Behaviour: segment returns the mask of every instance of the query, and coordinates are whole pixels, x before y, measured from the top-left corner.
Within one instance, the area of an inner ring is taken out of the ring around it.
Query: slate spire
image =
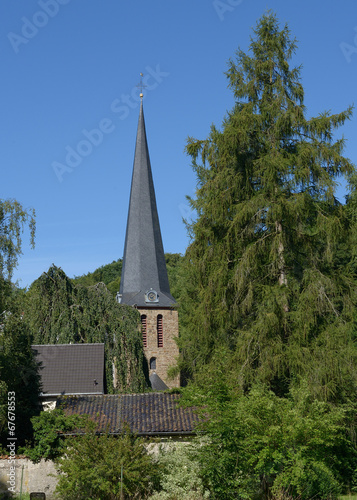
[[[142,307],[170,307],[176,303],[171,295],[169,285],[158,215],[147,141],[142,100],[141,101],[136,142],[128,216],[125,241],[122,274],[119,296],[120,303]]]

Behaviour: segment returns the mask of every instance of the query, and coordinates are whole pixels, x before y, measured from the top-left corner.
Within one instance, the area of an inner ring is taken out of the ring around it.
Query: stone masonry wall
[[[154,371],[164,381],[167,386],[171,388],[180,386],[180,377],[178,376],[172,380],[168,380],[167,372],[169,367],[175,365],[177,359],[179,354],[179,350],[175,340],[178,336],[179,332],[178,323],[178,311],[173,309],[167,309],[153,308],[143,309],[139,308],[140,315],[146,315],[147,319],[147,346],[144,351],[149,367],[151,358],[156,358],[156,369],[149,369],[150,376]],[[160,313],[163,317],[163,347],[158,347],[157,332],[157,317]]]
[[[59,500],[54,494],[58,481],[58,474],[54,464],[51,460],[43,460],[36,464],[25,458],[15,458],[15,494],[19,495],[21,488],[21,475],[22,477],[22,493],[46,493],[46,500]],[[177,444],[186,445],[192,440],[186,436],[184,437],[176,436],[175,437],[161,438],[160,441],[150,442],[146,445],[148,452],[153,455],[157,455],[163,451],[171,450]],[[0,500],[11,499],[8,483],[9,479],[10,466],[9,459],[0,459]]]
[[[17,458],[10,464],[10,459],[0,459],[0,499],[12,498],[8,495],[10,485],[15,481],[15,493],[19,495],[21,487],[21,478],[22,480],[22,493],[42,492],[46,494],[46,500],[52,500],[54,497],[54,493],[57,483],[57,472],[52,461],[47,461],[43,460],[36,464],[25,458]],[[10,466],[15,468],[15,475],[10,474]],[[11,477],[11,484],[9,482]]]

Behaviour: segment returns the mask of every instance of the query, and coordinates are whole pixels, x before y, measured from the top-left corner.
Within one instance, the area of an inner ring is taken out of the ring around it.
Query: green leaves
[[[269,493],[278,496],[286,491],[294,498],[308,499],[313,497],[324,498],[333,498],[339,493],[341,483],[350,471],[348,470],[356,455],[356,451],[345,430],[349,417],[349,408],[337,408],[330,404],[315,400],[309,391],[306,384],[302,384],[300,389],[292,390],[288,398],[280,398],[262,385],[254,385],[247,395],[235,392],[228,381],[225,391],[226,397],[218,403],[215,394],[221,394],[225,382],[218,378],[211,382],[211,390],[204,395],[205,411],[210,417],[202,426],[207,433],[207,440],[200,453],[201,463],[203,470],[204,485],[209,488],[214,498],[226,499],[241,498],[265,498]],[[198,397],[197,392],[192,401],[197,404]]]
[[[100,267],[93,272],[82,276],[76,276],[73,281],[75,285],[93,286],[102,281],[107,287],[112,293],[113,293],[114,297],[119,290],[120,286],[120,280],[122,268],[122,259],[118,260]]]
[[[120,436],[96,435],[93,430],[87,429],[85,435],[76,437],[67,441],[66,455],[59,460],[59,469],[61,473],[56,491],[63,500],[86,500],[90,498],[98,498],[102,500],[145,498],[158,484],[160,466],[154,462],[147,452],[142,439],[136,437],[125,431]]]
[[[247,54],[240,50],[228,65],[227,75],[235,102],[219,130],[213,126],[207,140],[189,139],[187,147],[197,179],[196,197],[189,200],[198,217],[188,226],[191,243],[186,253],[182,270],[186,285],[180,301],[180,368],[193,380],[188,389],[191,403],[199,407],[210,417],[204,428],[210,438],[202,451],[204,485],[218,499],[243,498],[335,498],[342,486],[352,481],[356,456],[354,406],[349,403],[357,397],[356,290],[356,168],[343,155],[344,140],[334,138],[335,131],[351,117],[352,107],[333,115],[326,112],[307,119],[300,67],[289,67],[297,46],[287,26],[280,27],[276,16],[268,12],[258,22]],[[350,180],[351,192],[346,207],[335,200],[335,188],[341,175]]]
[[[31,348],[31,336],[28,326],[17,312],[12,312],[8,311],[3,317],[0,329],[0,433],[1,445],[6,446],[9,435],[7,425],[8,397],[8,391],[14,392],[16,399],[15,403],[16,411],[16,435],[18,444],[24,444],[25,440],[31,436],[31,429],[30,418],[39,413],[38,398],[40,390],[40,382],[36,364],[33,355]]]
[[[210,498],[209,490],[204,490],[202,482],[199,460],[198,457],[202,446],[205,442],[204,438],[197,438],[191,442],[167,442],[160,446],[157,461],[160,467],[160,473],[161,491],[150,496],[150,500],[170,500],[174,499],[187,500],[201,500]]]
[[[229,349],[243,388],[249,387],[253,380],[269,381],[276,389],[286,387],[295,376],[306,375],[314,384],[317,397],[332,399],[343,392],[342,385],[356,379],[354,371],[345,374],[345,379],[322,381],[322,371],[337,374],[343,360],[337,352],[324,350],[324,357],[329,364],[325,371],[313,361],[324,358],[317,352],[333,329],[339,332],[341,343],[348,347],[350,356],[354,358],[355,347],[349,339],[355,301],[356,266],[350,262],[352,221],[349,211],[336,202],[334,195],[338,177],[342,175],[349,177],[355,167],[342,156],[344,141],[333,139],[334,133],[351,116],[352,108],[333,115],[325,112],[316,117],[307,119],[299,67],[289,67],[297,45],[287,26],[280,27],[275,14],[267,13],[258,21],[247,55],[239,50],[235,60],[230,60],[227,75],[235,100],[234,107],[227,115],[220,130],[212,126],[210,136],[205,140],[189,139],[186,150],[192,156],[192,165],[197,177],[196,197],[190,202],[198,217],[188,227],[192,241],[186,252],[184,270],[187,286],[181,301],[181,368],[196,376],[203,366],[214,359],[214,354],[222,345]]]
[[[63,410],[59,409],[55,409],[51,411],[42,411],[39,416],[36,416],[31,419],[33,430],[33,439],[32,446],[27,446],[21,450],[24,454],[34,462],[38,462],[42,459],[50,459],[54,460],[62,456],[66,449],[66,443],[64,437],[66,433],[76,430],[81,431],[88,426],[88,418],[81,416],[65,416]]]
[[[139,313],[134,309],[117,303],[114,296],[108,291],[103,282],[89,287],[81,285],[75,286],[60,268],[53,266],[34,282],[26,295],[25,310],[25,319],[29,324],[34,337],[34,343],[40,344],[73,343],[105,343],[106,374],[107,391],[111,393],[117,391],[141,392],[147,387],[143,367],[143,355],[142,340],[139,327]],[[115,386],[113,376],[114,368],[117,375],[117,383]]]
[[[4,278],[11,279],[12,271],[16,266],[18,257],[21,253],[22,240],[21,235],[25,227],[28,226],[30,233],[30,244],[34,248],[35,228],[35,213],[33,209],[24,209],[18,201],[14,200],[6,200],[0,199],[0,278]]]

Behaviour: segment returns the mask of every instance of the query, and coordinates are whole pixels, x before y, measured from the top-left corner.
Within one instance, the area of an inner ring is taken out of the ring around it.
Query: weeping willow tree
[[[139,313],[131,307],[119,305],[103,283],[87,287],[80,285],[75,286],[60,268],[52,266],[47,273],[43,273],[32,285],[26,295],[24,318],[29,324],[35,344],[94,343],[105,343],[105,349],[106,379],[108,392],[123,391],[136,392],[144,390],[146,386],[142,341],[139,326]],[[114,371],[117,383],[115,388],[113,383]]]
[[[351,259],[341,258],[341,247],[348,241],[351,222],[344,207],[334,197],[339,176],[351,176],[355,167],[343,155],[344,139],[334,139],[334,133],[352,114],[351,107],[335,115],[324,111],[318,117],[308,118],[304,104],[304,90],[300,80],[301,67],[289,67],[297,46],[287,26],[281,28],[275,15],[267,12],[258,22],[251,40],[249,53],[238,50],[235,59],[229,61],[227,76],[235,101],[234,107],[227,115],[220,130],[213,125],[206,141],[189,138],[186,149],[191,158],[197,181],[196,197],[189,202],[198,216],[188,228],[192,240],[186,254],[186,295],[182,302],[183,327],[181,331],[181,368],[191,375],[197,375],[202,368],[212,363],[213,368],[218,356],[227,356],[227,370],[232,370],[232,379],[241,387],[248,387],[255,380],[265,381],[280,394],[286,392],[292,380],[305,377],[319,398],[334,398],[356,389],[357,382],[354,313],[356,302],[356,269]]]

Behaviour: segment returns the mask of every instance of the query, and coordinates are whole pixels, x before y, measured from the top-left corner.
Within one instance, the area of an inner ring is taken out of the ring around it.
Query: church
[[[170,291],[155,194],[146,133],[142,97],[141,92],[141,98],[128,213],[120,288],[116,298],[119,303],[136,308],[140,314],[140,318],[143,346],[151,387],[155,391],[161,391],[180,386],[180,375],[173,379],[168,377],[168,369],[175,365],[179,354],[179,350],[176,341],[179,332],[177,304]],[[41,398],[43,407],[52,407],[60,395],[84,396],[100,396],[105,394],[105,387],[103,383],[105,376],[104,344],[57,344],[53,345],[32,345],[37,360],[40,365],[42,388]],[[116,373],[113,374],[115,388]]]
[[[168,369],[175,364],[179,351],[175,340],[178,336],[178,317],[177,304],[170,291],[158,214],[146,132],[143,107],[142,92],[141,99],[131,186],[124,250],[122,275],[121,279],[120,290],[117,295],[118,302],[137,308],[140,313],[144,353],[148,363],[150,380],[154,389],[162,389],[180,386],[179,376],[172,380],[168,378]]]

